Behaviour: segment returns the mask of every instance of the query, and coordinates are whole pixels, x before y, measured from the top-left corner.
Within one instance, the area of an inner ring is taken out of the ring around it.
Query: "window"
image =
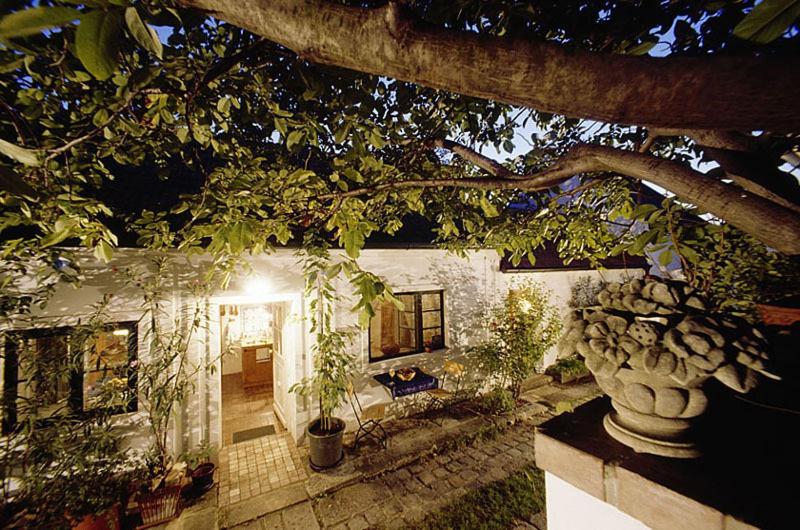
[[[410,293],[399,293],[395,296],[402,302],[402,310],[390,302],[379,304],[375,309],[376,315],[371,319],[369,331],[369,349],[370,363],[391,358],[444,348],[443,290]]]
[[[7,432],[35,411],[36,417],[44,419],[55,416],[85,414],[100,409],[109,409],[114,413],[131,412],[137,410],[135,361],[137,354],[136,322],[115,323],[90,332],[84,329],[67,327],[9,332],[6,337],[5,346],[3,431]],[[112,387],[115,392],[104,392]]]

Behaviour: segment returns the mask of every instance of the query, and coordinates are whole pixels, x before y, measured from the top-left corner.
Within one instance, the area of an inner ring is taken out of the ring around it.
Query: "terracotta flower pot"
[[[757,304],[757,308],[762,322],[768,326],[779,326],[783,327],[790,326],[796,322],[800,322],[800,307],[796,307],[770,304]]]
[[[119,504],[118,502],[98,515],[91,514],[84,517],[77,525],[73,526],[73,530],[120,530]]]

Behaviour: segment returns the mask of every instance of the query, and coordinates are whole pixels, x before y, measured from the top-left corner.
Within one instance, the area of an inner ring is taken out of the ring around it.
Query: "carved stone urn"
[[[611,397],[613,409],[604,419],[605,430],[615,439],[637,451],[675,458],[695,458],[701,454],[694,435],[696,424],[707,409],[708,397],[702,386],[713,377],[737,392],[746,393],[756,386],[760,374],[775,378],[766,368],[766,342],[760,332],[742,320],[707,314],[705,302],[686,283],[634,279],[622,284],[611,283],[597,295],[599,305],[576,310],[571,316],[559,346],[560,357],[580,353],[602,390]]]

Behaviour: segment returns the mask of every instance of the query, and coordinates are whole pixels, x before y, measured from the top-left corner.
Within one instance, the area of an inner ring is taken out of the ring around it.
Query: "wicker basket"
[[[800,308],[770,305],[766,304],[756,304],[762,321],[765,325],[786,326],[790,326],[796,322],[800,321]]]
[[[181,485],[168,486],[146,495],[141,496],[139,500],[140,511],[143,524],[140,528],[146,528],[152,526],[174,519],[178,514],[181,489]]]

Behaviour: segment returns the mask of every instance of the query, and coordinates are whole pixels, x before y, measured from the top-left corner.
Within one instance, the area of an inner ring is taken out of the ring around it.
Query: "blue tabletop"
[[[390,390],[393,398],[404,396],[437,388],[439,379],[424,372],[417,367],[411,367],[417,374],[409,381],[402,381],[396,375],[393,379],[388,373],[383,373],[373,376],[375,380]]]

